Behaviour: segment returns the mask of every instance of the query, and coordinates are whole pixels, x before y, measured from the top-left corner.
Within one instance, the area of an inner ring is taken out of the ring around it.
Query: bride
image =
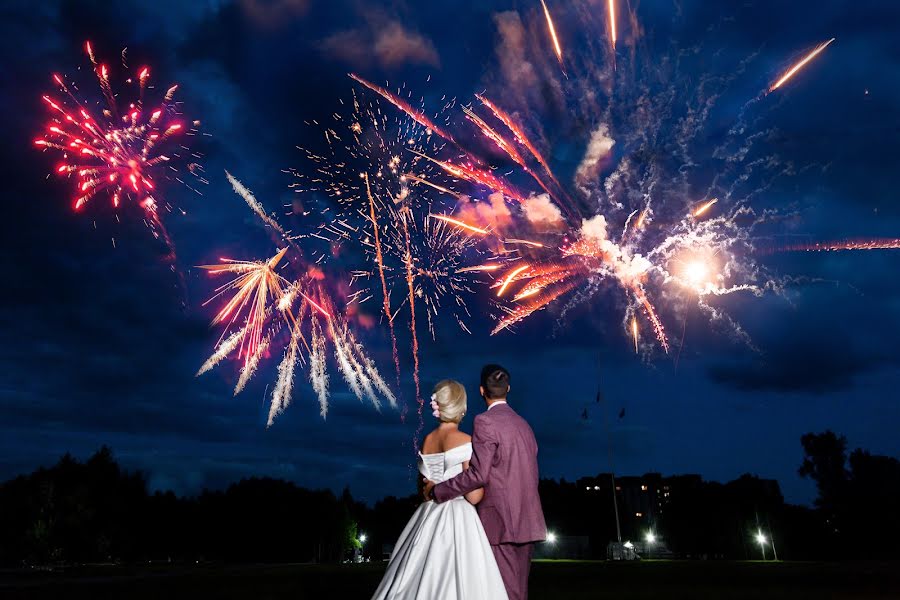
[[[401,534],[383,579],[372,600],[507,600],[507,595],[495,559],[474,505],[481,501],[485,490],[478,489],[461,497],[439,504],[429,501],[419,506]],[[439,426],[425,437],[418,462],[419,471],[426,479],[438,483],[455,476],[467,468],[472,454],[471,437],[457,429],[467,408],[465,387],[453,380],[443,380],[435,386],[431,403],[435,417],[440,420]]]

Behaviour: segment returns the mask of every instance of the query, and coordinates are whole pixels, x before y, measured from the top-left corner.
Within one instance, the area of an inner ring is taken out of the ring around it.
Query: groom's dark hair
[[[480,380],[480,384],[484,391],[485,398],[491,400],[506,397],[510,386],[510,373],[503,367],[496,364],[488,364],[482,368]]]

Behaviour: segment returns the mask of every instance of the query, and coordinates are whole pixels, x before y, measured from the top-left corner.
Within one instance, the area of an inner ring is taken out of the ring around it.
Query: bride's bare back
[[[459,430],[456,423],[452,423],[444,422],[426,436],[422,445],[422,454],[436,454],[450,451],[454,448],[464,445],[471,442],[471,436]],[[482,500],[484,493],[483,487],[465,494],[466,499],[473,505],[477,504]],[[469,460],[463,463],[463,469],[468,469],[469,465]]]

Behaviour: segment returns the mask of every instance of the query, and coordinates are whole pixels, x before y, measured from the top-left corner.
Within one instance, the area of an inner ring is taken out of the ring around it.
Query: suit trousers
[[[533,542],[523,544],[500,544],[491,546],[494,555],[501,574],[502,579],[508,595],[509,600],[526,600],[528,596],[528,582],[534,546]]]

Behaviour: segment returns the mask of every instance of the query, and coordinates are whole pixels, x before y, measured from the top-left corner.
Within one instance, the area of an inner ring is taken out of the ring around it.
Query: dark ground
[[[631,564],[596,562],[541,561],[534,564],[531,581],[531,599],[623,598],[628,599],[780,598],[851,599],[900,598],[900,562],[851,562],[847,563],[654,561]],[[5,600],[58,598],[99,600],[107,598],[140,600],[162,598],[166,600],[220,598],[246,600],[324,598],[330,600],[349,598],[368,598],[377,585],[384,567],[383,563],[363,565],[262,565],[230,566],[217,565],[124,567],[120,566],[79,567],[52,571],[0,571],[0,597]]]

